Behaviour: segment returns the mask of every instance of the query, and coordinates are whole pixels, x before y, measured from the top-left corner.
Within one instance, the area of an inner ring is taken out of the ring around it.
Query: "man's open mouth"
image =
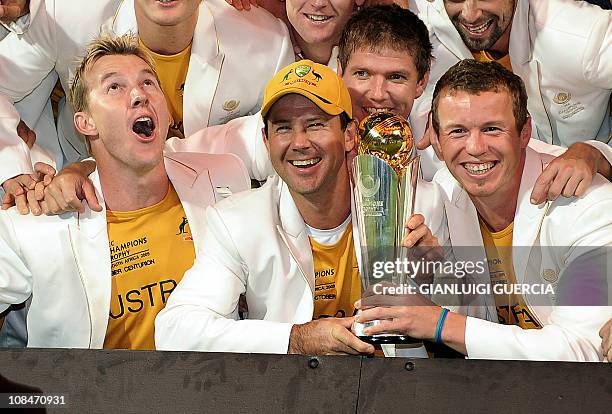
[[[134,123],[132,127],[133,132],[139,135],[143,136],[147,138],[151,137],[152,134],[155,129],[155,125],[153,119],[147,116],[144,116],[137,119]]]
[[[486,173],[497,165],[497,161],[489,161],[491,162],[475,163],[464,163],[463,166],[470,174],[477,175],[481,175]]]
[[[315,158],[304,160],[293,160],[288,162],[292,164],[292,165],[298,168],[308,168],[318,164],[321,160],[320,156]]]
[[[478,35],[484,33],[492,24],[494,20],[493,18],[488,19],[488,20],[481,24],[476,26],[472,25],[467,25],[463,23],[462,24],[463,27],[471,34]]]
[[[333,16],[320,15],[308,14],[304,14],[308,19],[314,22],[321,22],[329,20]]]
[[[364,111],[370,114],[380,112],[392,112],[391,108],[387,107],[378,108],[376,107],[363,107]]]

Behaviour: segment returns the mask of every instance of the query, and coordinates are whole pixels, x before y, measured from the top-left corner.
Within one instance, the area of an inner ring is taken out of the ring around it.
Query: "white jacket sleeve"
[[[225,124],[207,127],[184,139],[172,138],[166,142],[166,151],[173,152],[194,152],[220,154],[231,153],[239,157],[245,165],[251,178],[256,180],[263,181],[269,176],[275,174],[262,135],[263,122],[259,111],[257,114],[236,118]]]
[[[599,330],[612,316],[612,307],[610,303],[610,276],[609,251],[612,244],[612,186],[599,176],[582,199],[562,198],[556,201],[549,210],[549,214],[542,226],[540,238],[547,242],[542,245],[552,246],[547,252],[555,257],[561,271],[555,290],[556,299],[561,306],[553,306],[549,315],[542,321],[544,325],[542,329],[524,330],[516,326],[507,326],[468,317],[466,325],[465,339],[468,358],[579,361],[601,361],[601,339],[598,334]],[[546,315],[545,308],[532,307],[536,314]]]
[[[604,89],[612,89],[612,13],[608,10],[600,10],[595,6],[586,4],[579,4],[586,8],[591,8],[594,12],[595,17],[592,22],[591,28],[583,55],[582,67],[584,68],[584,77],[591,84]]]
[[[15,235],[15,230],[9,217],[10,213],[7,211],[0,211],[0,312],[4,311],[12,304],[18,304],[23,302],[30,296],[32,289],[32,276],[19,254],[19,247]]]
[[[208,207],[206,214],[206,222],[201,251],[192,269],[186,272],[183,278],[171,295],[164,310],[158,314],[155,324],[155,336],[156,348],[162,350],[189,350],[221,352],[274,353],[283,354],[287,352],[292,324],[259,320],[236,320],[237,316],[239,296],[246,291],[248,272],[223,221],[214,207]]]
[[[26,144],[17,134],[17,126],[19,123],[20,117],[17,111],[11,102],[4,96],[0,92],[0,185],[6,180],[21,174],[25,174],[33,172],[32,163],[30,156],[30,151]]]
[[[550,316],[550,324],[546,325],[541,329],[525,330],[517,326],[502,325],[477,318],[468,317],[466,323],[465,339],[468,358],[479,359],[545,360],[556,361],[601,361],[602,357],[599,347],[601,340],[597,334],[599,329],[612,315],[612,307],[596,307],[567,306],[556,307]]]

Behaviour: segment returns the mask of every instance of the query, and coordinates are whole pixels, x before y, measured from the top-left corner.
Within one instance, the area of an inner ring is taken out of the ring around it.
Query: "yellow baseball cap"
[[[300,60],[281,69],[268,83],[265,90],[263,104],[261,111],[262,117],[265,117],[269,110],[276,101],[285,95],[294,93],[304,96],[313,102],[325,112],[331,115],[338,115],[344,112],[352,119],[352,107],[350,95],[342,79],[329,67],[307,60]]]

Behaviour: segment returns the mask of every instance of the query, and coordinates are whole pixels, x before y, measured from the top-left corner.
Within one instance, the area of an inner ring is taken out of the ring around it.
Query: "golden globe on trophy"
[[[359,126],[358,154],[353,161],[354,194],[359,242],[358,261],[363,292],[362,298],[380,293],[383,287],[406,285],[411,282],[408,276],[395,272],[384,272],[385,264],[405,259],[407,255],[406,249],[401,247],[405,221],[413,214],[419,168],[419,158],[416,154],[412,132],[406,120],[390,112],[376,112],[363,119]],[[380,323],[380,321],[372,321],[364,324],[355,323],[354,329],[358,338],[371,343],[407,343],[422,342],[408,336],[392,334],[380,334],[369,336],[363,334],[364,328]]]

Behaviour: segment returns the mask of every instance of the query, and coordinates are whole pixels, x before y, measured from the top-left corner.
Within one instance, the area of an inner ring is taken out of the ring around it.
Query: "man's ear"
[[[417,86],[415,92],[415,99],[420,97],[423,93],[424,92],[429,80],[429,71],[427,71],[421,80],[417,82]]]
[[[88,113],[81,111],[74,114],[74,124],[78,132],[86,136],[97,136],[98,134],[97,128],[93,119]]]
[[[349,152],[356,148],[357,142],[357,129],[358,131],[357,121],[353,119],[348,124],[344,132],[345,144],[345,152]]]
[[[265,131],[265,128],[262,127],[261,131],[262,135],[262,139],[269,153],[270,149],[269,148],[269,141]]]
[[[532,132],[532,119],[530,115],[528,114],[524,125],[520,133],[521,144],[521,148],[526,148],[528,145],[531,138]]]

